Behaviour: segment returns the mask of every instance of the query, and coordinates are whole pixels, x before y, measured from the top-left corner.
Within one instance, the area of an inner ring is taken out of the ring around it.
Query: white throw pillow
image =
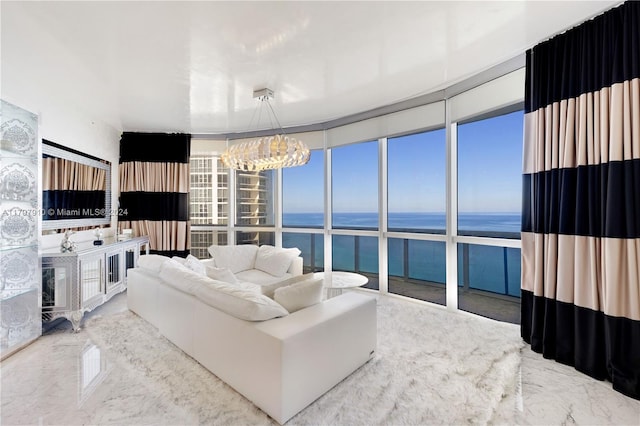
[[[162,265],[166,261],[171,259],[164,256],[153,254],[149,255],[141,255],[138,259],[138,267],[155,272],[156,274],[159,273]]]
[[[199,259],[192,255],[188,255],[186,259],[186,265],[187,267],[200,275],[205,276],[207,275],[207,268]]]
[[[228,268],[206,267],[206,275],[212,279],[229,283],[239,283],[235,275]]]
[[[248,244],[246,245],[241,245],[221,246],[213,245],[208,248],[209,253],[215,261],[215,266],[219,268],[228,268],[233,274],[250,269],[254,269],[254,267],[258,246]]]
[[[299,282],[308,280],[314,277],[314,273],[308,273],[310,274],[299,275],[289,278],[285,280],[261,286],[261,292],[268,297],[273,298],[275,290],[279,288],[288,286]]]
[[[248,283],[231,284],[204,278],[208,281],[208,285],[204,285],[198,286],[195,290],[195,296],[208,305],[224,312],[237,318],[249,321],[262,321],[274,318],[288,315],[288,311],[282,306],[273,300],[261,294],[257,291],[243,286]]]
[[[186,258],[181,257],[177,256],[174,256],[170,259],[174,260],[179,263],[186,266],[187,262]]]
[[[323,279],[311,279],[276,289],[274,293],[274,300],[284,307],[290,314],[304,308],[314,305],[322,301],[323,291]]]
[[[277,277],[284,275],[290,267],[293,260],[295,258],[302,252],[297,248],[279,248],[268,245],[261,245],[258,250],[255,261],[255,269],[261,270]]]

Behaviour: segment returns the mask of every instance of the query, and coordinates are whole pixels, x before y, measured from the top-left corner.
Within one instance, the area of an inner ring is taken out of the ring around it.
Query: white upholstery
[[[209,278],[230,283],[236,283],[239,281],[234,274],[227,268],[218,268],[214,266],[206,266],[206,274]]]
[[[323,295],[323,279],[310,278],[290,285],[281,287],[275,290],[273,300],[284,307],[288,312],[292,313],[307,307],[321,302]]]
[[[160,269],[164,262],[168,259],[167,257],[155,254],[151,254],[149,255],[141,255],[138,260],[138,266],[142,268],[150,270],[156,273],[160,272]]]
[[[156,326],[163,335],[231,386],[280,423],[285,422],[338,383],[371,358],[376,348],[376,302],[374,297],[360,293],[350,292],[298,311],[285,317],[259,322],[251,322],[239,319],[207,304],[196,297],[169,285],[152,271],[135,268],[128,271],[128,305],[130,309]]]
[[[296,275],[282,281],[278,281],[273,283],[267,284],[263,284],[260,286],[262,294],[272,298],[274,297],[274,293],[278,288],[291,285],[295,283],[303,281],[314,278],[314,273],[310,273],[308,274],[300,275]]]
[[[184,293],[196,296],[205,303],[236,317],[251,321],[260,321],[288,315],[288,311],[276,302],[261,293],[260,286],[252,283],[238,283],[232,284],[214,280],[170,259],[162,265],[159,276],[167,286],[171,286]]]
[[[199,259],[194,256],[190,254],[186,257],[186,265],[188,268],[201,275],[206,275],[206,265],[202,263]]]
[[[276,276],[255,267],[255,263],[258,255],[259,247],[252,245],[222,246],[211,245],[207,250],[213,258],[201,260],[202,264],[209,267],[226,268],[233,272],[238,280],[251,282],[262,285],[272,283],[290,278],[291,276],[302,275],[303,271],[303,258],[299,256],[300,251],[296,248],[284,249],[275,249],[283,252],[285,257],[289,257],[297,252],[298,256],[294,257],[285,273],[280,276]],[[273,268],[272,272],[282,272],[277,268]],[[263,254],[268,252],[268,248],[263,250]],[[264,247],[273,247],[271,246],[261,246]],[[276,257],[281,260],[279,256]]]
[[[227,268],[235,274],[239,272],[254,268],[255,260],[258,249],[255,245],[248,244],[246,245],[221,245],[223,246],[213,245],[208,248],[208,250],[215,262],[215,266]]]
[[[260,285],[264,285],[271,284],[283,281],[291,278],[291,274],[287,273],[280,277],[276,277],[269,274],[265,272],[255,269],[250,269],[235,274],[237,281],[251,282]]]
[[[255,260],[254,268],[268,273],[273,276],[280,277],[286,273],[290,266],[293,259],[299,256],[301,252],[298,248],[280,248],[269,245],[263,245],[259,247]]]

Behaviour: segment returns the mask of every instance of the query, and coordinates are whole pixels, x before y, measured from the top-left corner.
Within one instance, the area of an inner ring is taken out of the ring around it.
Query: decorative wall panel
[[[0,312],[0,357],[5,358],[41,335],[41,269],[38,251],[41,218],[40,203],[40,180],[38,171],[40,142],[38,138],[38,120],[36,115],[4,101],[0,101]]]

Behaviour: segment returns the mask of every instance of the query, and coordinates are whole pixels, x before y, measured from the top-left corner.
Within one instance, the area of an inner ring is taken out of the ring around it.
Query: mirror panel
[[[42,228],[45,232],[51,230],[109,225],[111,221],[111,164],[107,161],[81,153],[43,139],[42,157],[42,177],[43,193]]]

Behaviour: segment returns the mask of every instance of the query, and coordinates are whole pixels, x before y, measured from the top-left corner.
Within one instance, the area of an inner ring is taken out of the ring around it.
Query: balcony
[[[513,248],[460,244],[458,252],[458,305],[459,309],[502,321],[519,324],[520,320],[520,250]],[[446,306],[446,261],[445,242],[391,238],[388,241],[388,291],[392,293]],[[378,239],[374,237],[333,235],[333,269],[359,273],[369,277],[369,282],[364,288],[379,289],[378,263]]]

